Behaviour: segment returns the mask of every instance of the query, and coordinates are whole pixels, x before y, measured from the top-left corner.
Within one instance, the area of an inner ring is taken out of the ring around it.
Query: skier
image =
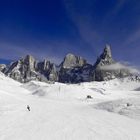
[[[30,106],[28,104],[27,107],[28,111],[30,111]]]

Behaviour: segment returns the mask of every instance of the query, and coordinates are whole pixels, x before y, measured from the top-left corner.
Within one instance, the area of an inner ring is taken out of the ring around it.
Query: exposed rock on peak
[[[35,59],[32,55],[27,54],[24,59],[28,61],[31,61]]]
[[[79,56],[75,56],[75,55],[69,53],[69,54],[66,55],[63,62],[61,63],[62,67],[62,68],[66,69],[70,69],[76,67],[80,67],[86,64],[86,60]]]
[[[116,78],[122,78],[130,75],[131,73],[128,67],[115,61],[112,57],[112,55],[110,45],[106,45],[102,53],[98,58],[96,62],[93,66],[87,63],[87,61],[83,58],[79,56],[75,56],[74,54],[70,54],[70,53],[66,55],[62,63],[58,66],[46,59],[45,60],[40,62],[36,61],[34,57],[30,55],[25,56],[25,57],[14,62],[7,66],[3,65],[0,65],[0,70],[8,76],[18,81],[23,82],[27,82],[31,80],[36,80],[48,82],[49,81],[58,81],[64,83],[77,83],[82,82],[97,81],[101,81],[108,80]]]
[[[106,45],[103,52],[97,60],[94,66],[93,76],[93,80],[98,81],[110,80],[116,78],[120,78],[128,76],[130,74],[128,69],[124,66],[115,61],[114,60],[112,57],[111,49],[109,45]]]
[[[0,64],[0,71],[3,72],[5,71],[6,67],[6,65],[4,64]]]
[[[51,66],[51,62],[48,60],[46,59],[42,62],[40,62],[37,64],[37,68],[39,72],[40,71],[44,72],[49,70]]]
[[[37,71],[42,74],[50,81],[58,81],[58,72],[56,68],[56,65],[55,64],[50,62],[50,61],[46,59],[42,62],[39,62],[37,65]]]
[[[112,57],[111,49],[109,45],[106,45],[103,52],[97,60],[95,64],[95,67],[99,67],[105,65],[109,65],[115,63],[115,62]]]
[[[26,55],[24,59],[24,61],[28,63],[33,63],[31,62],[35,61],[35,58],[31,55]]]
[[[43,68],[44,71],[46,71],[50,69],[51,63],[49,60],[45,59],[43,63],[44,63]]]
[[[103,54],[101,56],[102,59],[111,59],[112,57],[110,45],[106,44],[105,48],[104,49]]]
[[[32,80],[36,80],[38,79],[38,75],[35,70],[35,67],[36,61],[31,55],[27,55],[25,58],[21,58],[21,59],[10,64],[5,72],[5,74],[14,79],[21,82],[26,82]]]
[[[86,81],[90,81],[90,76],[89,72],[90,73],[92,69],[92,65],[87,64],[87,61],[81,57],[80,56],[76,56],[72,54],[67,54],[64,59],[65,60],[61,63],[60,67],[59,76],[59,82],[68,83],[77,83]]]
[[[36,61],[34,57],[30,55],[27,55],[23,60],[23,64],[28,66],[27,69],[32,70],[34,71],[35,69],[35,65]]]

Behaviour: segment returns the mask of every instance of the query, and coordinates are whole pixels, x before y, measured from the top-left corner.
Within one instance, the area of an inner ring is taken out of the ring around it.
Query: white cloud
[[[101,69],[106,70],[120,70],[121,69],[128,70],[132,73],[140,73],[140,72],[136,67],[128,65],[125,65],[118,62],[118,63],[113,64],[109,65],[101,66]]]
[[[140,29],[137,29],[133,34],[129,35],[129,36],[124,43],[125,46],[130,45],[130,44],[140,40]]]
[[[106,65],[99,67],[104,70],[118,70],[116,69],[120,70],[118,69],[123,69],[127,68],[123,65],[119,63],[114,63],[116,64]]]

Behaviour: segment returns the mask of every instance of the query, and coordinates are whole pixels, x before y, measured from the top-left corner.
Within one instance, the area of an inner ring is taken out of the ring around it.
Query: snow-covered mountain
[[[82,58],[82,57],[71,54],[66,55],[64,59],[59,66],[54,65],[56,64],[50,62],[50,61],[45,59],[44,61],[40,62],[36,60],[33,56],[29,55],[26,56],[26,57],[11,63],[11,64],[6,66],[6,65],[1,64],[0,67],[0,71],[1,71],[8,76],[18,81],[23,82],[27,82],[33,80],[43,81],[47,82],[49,81],[65,83],[76,83],[94,81],[101,81],[110,80],[116,78],[123,78],[132,75],[132,71],[130,71],[130,68],[124,65],[119,63],[112,58],[112,56],[111,49],[109,45],[106,45],[104,50],[103,51],[103,52],[98,58],[95,64],[94,65],[90,64],[87,63],[86,59]]]
[[[44,140],[85,140],[89,139],[106,140],[140,140],[140,134],[139,132],[140,128],[140,85],[138,81],[133,81],[127,78],[123,79],[117,79],[108,81],[98,82],[90,82],[78,84],[67,84],[59,83],[49,84],[44,82],[34,81],[22,84],[15,81],[5,76],[4,74],[0,73],[0,140]],[[31,111],[26,110],[27,105],[31,106],[30,107]]]

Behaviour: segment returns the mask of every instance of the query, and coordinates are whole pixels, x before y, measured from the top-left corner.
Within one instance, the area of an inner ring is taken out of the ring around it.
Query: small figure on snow
[[[93,97],[91,95],[87,95],[86,99],[87,98],[88,99],[92,99]]]
[[[27,105],[27,110],[30,111],[30,107],[31,106]]]

